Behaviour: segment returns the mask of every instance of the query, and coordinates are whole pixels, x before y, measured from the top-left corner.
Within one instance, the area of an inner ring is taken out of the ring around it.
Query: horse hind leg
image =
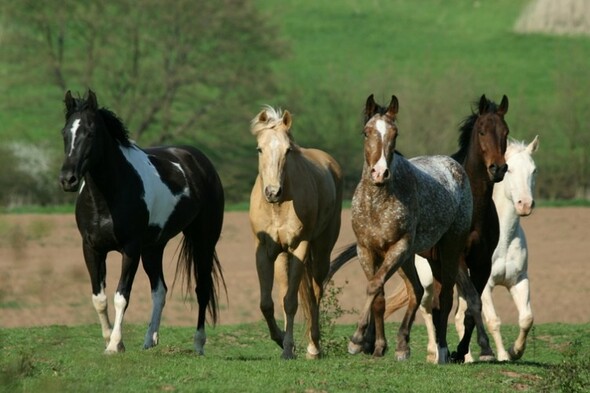
[[[416,267],[414,260],[410,260],[402,266],[402,270],[400,274],[404,280],[408,297],[408,306],[405,314],[398,331],[398,337],[396,349],[396,360],[400,361],[407,360],[410,356],[411,351],[409,345],[410,337],[410,333],[415,317],[416,313],[421,302],[424,293],[424,289],[418,277]]]
[[[142,261],[143,267],[148,277],[150,282],[152,302],[152,312],[149,325],[145,336],[143,348],[146,349],[156,346],[159,342],[159,329],[163,310],[166,301],[167,287],[165,283],[162,267],[162,259],[164,247],[158,247],[150,250],[146,250],[142,252]]]

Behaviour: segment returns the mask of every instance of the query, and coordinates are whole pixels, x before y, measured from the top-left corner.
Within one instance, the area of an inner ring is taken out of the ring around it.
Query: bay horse
[[[534,200],[533,196],[536,178],[536,165],[531,155],[539,148],[539,137],[537,136],[528,144],[511,140],[508,145],[506,152],[506,159],[509,169],[502,182],[495,184],[493,192],[493,197],[499,217],[500,229],[500,238],[492,258],[492,269],[490,277],[482,294],[482,303],[484,319],[494,339],[497,350],[497,359],[501,361],[516,360],[521,358],[525,350],[527,336],[533,324],[533,315],[530,302],[530,291],[528,273],[528,252],[525,234],[520,222],[520,218],[531,214],[534,207]],[[492,292],[495,286],[505,286],[510,293],[519,313],[519,335],[508,351],[504,348],[500,331],[501,321],[496,313],[492,298]]]
[[[504,96],[499,106],[482,95],[477,105],[478,110],[463,120],[460,127],[459,151],[451,156],[463,165],[469,177],[473,198],[473,211],[470,235],[464,252],[466,264],[460,266],[457,282],[459,301],[458,311],[455,316],[455,322],[461,341],[456,352],[453,353],[453,360],[459,362],[472,360],[469,353],[469,343],[474,326],[478,328],[478,342],[481,348],[480,360],[491,360],[495,358],[487,336],[481,314],[482,306],[481,302],[482,280],[487,280],[491,270],[491,258],[499,237],[499,229],[498,218],[492,196],[494,184],[502,180],[508,168],[505,157],[508,128],[504,118],[508,108],[508,98]],[[433,287],[432,274],[420,256],[416,256],[415,261],[420,281],[425,290],[420,306],[429,334],[427,359],[433,362],[437,360],[436,346],[430,312],[432,305]],[[398,309],[409,303],[409,294],[403,292],[405,287],[402,287],[388,298],[385,315],[389,316]]]
[[[398,133],[397,116],[399,106],[397,97],[393,95],[388,107],[382,107],[374,101],[374,96],[370,95],[365,104],[364,147],[364,162],[361,179],[354,193],[352,201],[352,226],[358,242],[350,246],[331,263],[330,276],[349,260],[357,256],[368,280],[367,295],[356,330],[349,342],[348,351],[352,354],[359,353],[367,344],[374,345],[373,356],[383,356],[387,348],[383,319],[385,307],[384,284],[400,267],[412,286],[408,293],[414,296],[398,332],[396,356],[399,361],[409,356],[409,334],[417,308],[417,299],[422,298],[422,289],[418,282],[413,261],[414,254],[425,252],[430,256],[431,266],[440,288],[437,306],[434,311],[439,364],[448,362],[449,354],[446,338],[448,316],[452,307],[455,279],[470,228],[472,210],[472,197],[468,178],[464,169],[458,162],[447,156],[423,156],[408,160],[395,151]],[[370,324],[375,328],[375,338],[366,333]]]
[[[75,192],[80,188],[75,210],[76,222],[82,238],[83,255],[91,280],[93,304],[98,314],[107,353],[123,352],[122,327],[125,311],[129,305],[131,289],[140,259],[150,282],[153,305],[150,322],[142,346],[147,349],[158,344],[160,320],[165,303],[167,290],[162,268],[163,251],[168,241],[182,231],[184,236],[177,266],[177,276],[185,276],[187,293],[194,277],[198,307],[198,313],[194,344],[197,354],[203,354],[206,339],[205,324],[207,309],[215,324],[218,316],[217,296],[219,280],[225,285],[221,268],[215,249],[222,228],[224,204],[224,193],[220,179],[213,165],[203,153],[193,147],[183,146],[158,147],[142,149],[129,139],[127,130],[120,119],[111,111],[99,107],[95,93],[89,89],[86,99],[76,98],[68,91],[65,96],[65,125],[62,131],[65,156],[60,175],[60,182],[65,191]],[[122,254],[121,276],[114,296],[115,318],[113,327],[109,319],[106,293],[106,254],[115,250]]]
[[[307,332],[309,343],[307,349],[307,358],[318,358],[321,354],[320,342],[319,307],[323,292],[324,281],[329,270],[330,256],[340,231],[343,186],[341,167],[331,156],[321,150],[299,147],[291,134],[292,117],[289,111],[284,111],[267,106],[251,121],[251,132],[256,137],[258,154],[258,174],[251,193],[249,215],[252,230],[255,237],[256,265],[260,288],[260,308],[267,323],[271,338],[283,349],[282,358],[290,359],[295,357],[293,332],[295,315],[298,307],[298,291],[301,298],[302,308],[307,321]],[[285,331],[280,329],[275,319],[272,292],[274,278],[277,279],[285,320]]]

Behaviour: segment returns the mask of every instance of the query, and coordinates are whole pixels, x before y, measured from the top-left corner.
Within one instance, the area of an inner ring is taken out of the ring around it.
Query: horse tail
[[[357,243],[352,243],[345,248],[335,259],[331,261],[329,271],[323,283],[324,290],[332,279],[333,275],[342,267],[347,263],[354,258],[358,256],[357,247]]]
[[[308,336],[311,330],[312,310],[312,303],[315,299],[314,291],[312,281],[313,279],[311,266],[313,261],[309,260],[305,263],[304,271],[299,287],[299,296],[301,309],[302,309],[305,321],[305,334]]]
[[[193,288],[193,277],[197,285],[197,302],[202,295],[204,299],[208,299],[207,306],[211,321],[215,325],[218,319],[218,289],[221,284],[227,295],[227,289],[220,262],[213,244],[213,250],[206,253],[202,252],[205,245],[197,242],[198,237],[190,232],[185,233],[181,244],[176,272],[175,281],[179,274],[185,277],[184,287],[185,297],[187,298],[191,296],[191,288]]]
[[[386,306],[384,315],[384,319],[386,319],[392,314],[403,307],[409,305],[409,298],[407,290],[405,285],[401,284],[396,288],[394,293],[389,296],[386,300]]]

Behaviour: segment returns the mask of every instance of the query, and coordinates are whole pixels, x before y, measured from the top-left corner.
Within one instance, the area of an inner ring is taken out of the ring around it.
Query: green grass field
[[[266,326],[262,323],[209,328],[205,357],[197,357],[192,350],[193,328],[161,327],[161,345],[149,350],[142,350],[144,327],[136,325],[125,325],[124,334],[127,352],[113,356],[102,354],[103,346],[98,324],[85,326],[55,326],[0,330],[0,387],[5,392],[314,392],[383,392],[387,391],[438,392],[460,391],[465,392],[562,391],[584,391],[590,381],[590,325],[547,324],[535,326],[523,359],[512,363],[488,363],[432,365],[425,362],[425,328],[417,325],[413,330],[411,360],[396,363],[390,350],[384,358],[377,359],[364,355],[351,356],[346,353],[347,336],[352,333],[354,327],[339,325],[326,338],[328,354],[320,361],[310,361],[301,356],[291,361],[280,360],[280,349],[268,338]],[[504,328],[505,341],[514,339],[517,333],[515,325]],[[388,323],[387,331],[392,342],[397,325]],[[298,351],[305,349],[301,330],[298,335]],[[455,340],[453,331],[449,336],[452,346]]]

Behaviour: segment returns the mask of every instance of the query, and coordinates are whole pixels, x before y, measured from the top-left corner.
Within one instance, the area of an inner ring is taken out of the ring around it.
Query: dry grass
[[[590,1],[586,0],[534,0],[525,8],[515,25],[515,31],[522,33],[542,33],[560,35],[590,35]]]

